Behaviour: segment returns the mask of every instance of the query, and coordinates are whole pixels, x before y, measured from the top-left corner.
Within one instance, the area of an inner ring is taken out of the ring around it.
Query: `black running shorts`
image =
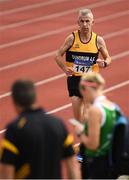
[[[81,77],[82,76],[69,76],[67,79],[67,84],[69,95],[70,97],[75,96],[82,98],[80,97],[82,97],[79,90],[79,85]]]

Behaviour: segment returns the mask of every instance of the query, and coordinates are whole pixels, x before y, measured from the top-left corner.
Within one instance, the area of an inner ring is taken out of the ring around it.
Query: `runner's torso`
[[[99,69],[97,63],[96,65],[96,61],[98,58],[99,51],[97,47],[97,35],[93,32],[92,32],[90,40],[86,43],[82,42],[80,37],[80,33],[79,31],[75,31],[74,33],[73,31],[74,39],[72,46],[66,51],[66,65],[69,67],[73,67],[73,69],[75,73],[74,75],[77,76],[81,76],[81,75],[90,71],[93,71],[98,72]]]
[[[100,110],[102,114],[101,126],[100,139],[100,144],[97,150],[95,151],[89,150],[88,147],[85,151],[85,154],[89,157],[96,157],[105,156],[108,152],[110,148],[111,144],[111,139],[113,131],[113,128],[116,122],[117,116],[115,105],[115,104],[110,102],[108,103],[106,102],[105,104],[106,97],[102,96],[100,96],[95,100],[94,105],[95,106],[100,109]],[[88,131],[88,127],[86,123],[85,125],[85,132],[87,135]]]

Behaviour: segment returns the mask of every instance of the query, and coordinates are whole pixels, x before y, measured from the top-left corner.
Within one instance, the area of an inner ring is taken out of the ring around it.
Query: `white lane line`
[[[52,1],[48,1],[34,4],[24,6],[20,7],[7,10],[0,12],[0,16],[5,15],[9,15],[15,13],[16,13],[19,12],[17,13],[24,11],[37,8],[43,7],[49,5],[51,5],[57,3],[61,3],[65,1],[70,1],[68,0],[50,0]]]
[[[108,88],[104,90],[104,93],[107,93],[115,90],[125,86],[129,84],[129,80],[123,82]],[[47,113],[50,114],[55,113],[66,109],[72,106],[72,104],[70,103],[65,105],[64,105],[60,107],[50,111]]]
[[[34,84],[37,86],[39,86],[44,84],[49,83],[53,81],[57,80],[66,76],[63,72],[62,74],[57,75],[44,80],[39,81]],[[113,61],[123,57],[125,57],[129,55],[129,51],[126,51],[115,55],[111,57]],[[0,99],[2,99],[11,95],[11,92],[8,92],[0,95]]]
[[[57,50],[55,50],[44,54],[42,54],[38,56],[27,59],[22,60],[19,62],[14,63],[1,67],[0,66],[0,71],[2,71],[13,68],[23,65],[37,61],[42,60],[44,59],[52,56],[55,55],[55,54]],[[129,28],[126,28],[128,29],[124,29],[119,31],[114,32],[104,35],[103,36],[104,39],[109,39],[111,36],[112,38],[117,36],[120,35],[124,34],[129,32]]]
[[[0,134],[4,133],[6,130],[7,129],[2,129],[4,130],[0,130]]]
[[[125,86],[129,84],[129,80],[123,82],[110,87],[104,90],[104,93],[107,93],[115,90]],[[58,108],[52,110],[48,112],[47,113],[47,114],[51,114],[56,113],[60,111],[64,110],[72,106],[72,104],[70,103],[65,105],[64,105]],[[4,130],[0,130],[0,134],[4,133],[6,130],[7,129],[2,129]]]
[[[106,39],[118,36],[119,34],[119,36],[126,33],[129,33],[129,28],[125,29],[122,29],[124,30],[114,32],[104,35],[105,40]]]
[[[129,55],[129,51],[124,51],[124,52],[117,54],[113,56],[112,55],[112,60],[116,60],[127,56]]]
[[[54,13],[49,15],[43,16],[40,17],[27,20],[26,20],[19,22],[6,25],[0,27],[0,30],[3,30],[13,28],[19,27],[24,25],[33,23],[45,20],[48,20],[63,16],[68,15],[74,13],[76,13],[79,9],[87,7],[85,8],[93,8],[91,9],[103,6],[110,4],[116,3],[122,1],[120,0],[109,0],[107,1],[103,1],[88,5],[84,7],[84,6],[77,8],[72,9],[65,11],[63,11],[58,13]]]
[[[36,40],[40,39],[45,37],[45,38],[49,36],[58,34],[72,29],[76,27],[77,26],[73,25],[68,27],[62,28],[57,29],[59,30],[54,30],[43,33],[36,35],[25,38],[20,39],[18,40],[3,44],[0,45],[0,49],[8,48],[14,46],[19,45],[23,43],[25,43]]]
[[[8,93],[5,93],[1,95],[0,94],[0,99],[2,99],[11,95],[11,92],[6,92]]]
[[[125,10],[127,11],[121,11],[117,13],[114,13],[108,16],[104,16],[100,18],[95,19],[95,22],[99,23],[107,20],[110,20],[124,16],[129,14],[129,10]]]
[[[57,80],[66,76],[65,73],[64,73],[57,75],[44,80],[36,82],[35,85],[38,86],[51,82]]]
[[[0,3],[8,2],[9,1],[13,1],[11,0],[0,0]]]
[[[50,31],[36,35],[24,38],[14,41],[8,42],[10,43],[5,43],[0,45],[0,49],[7,48],[18,45],[24,43],[40,39],[45,37],[45,38],[49,36],[58,34],[66,31],[71,30],[78,27],[76,26],[78,25],[72,25],[70,26],[65,27],[61,28],[58,28],[60,29]],[[125,11],[123,11],[112,15],[101,17],[96,19],[96,23],[106,22],[104,21],[106,21],[115,19],[126,15],[129,14],[129,10]]]
[[[36,83],[35,84],[36,86],[41,85],[43,85],[50,82],[57,80],[66,76],[65,73],[63,73],[58,75],[57,75],[47,79],[39,81]],[[113,61],[114,61],[127,56],[129,55],[129,51],[124,51],[124,52],[117,54],[111,57]]]
[[[108,88],[104,90],[104,93],[107,93],[120,88],[129,84],[129,80],[125,81],[114,86]]]
[[[72,104],[70,103],[65,105],[64,105],[58,108],[52,110],[46,113],[49,114],[50,114],[58,112],[68,108],[72,106]]]
[[[52,51],[38,56],[31,58],[23,60],[22,60],[19,62],[14,63],[1,67],[0,66],[0,71],[7,70],[8,69],[15,68],[15,67],[27,64],[33,62],[43,59],[47,58],[51,56],[55,55],[56,51],[57,50],[53,51]]]

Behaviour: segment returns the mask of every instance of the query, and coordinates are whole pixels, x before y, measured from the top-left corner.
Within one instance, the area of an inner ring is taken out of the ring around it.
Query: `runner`
[[[85,73],[92,71],[98,72],[99,70],[99,66],[100,68],[104,68],[106,67],[111,63],[111,59],[107,50],[105,42],[101,36],[97,36],[92,30],[92,27],[94,23],[94,20],[93,15],[90,9],[83,9],[79,11],[78,21],[79,29],[71,34],[67,37],[64,43],[59,49],[57,52],[56,57],[55,59],[60,68],[65,72],[68,77],[67,78],[67,83],[69,95],[71,98],[74,115],[76,119],[81,121],[82,104],[82,100],[81,95],[79,91],[79,87],[80,77]],[[65,53],[66,55],[66,63],[62,62],[62,58]],[[101,54],[103,59],[98,59],[99,51]]]
[[[84,118],[83,116],[85,128],[82,128],[82,125],[78,125],[75,127],[75,131],[83,147],[81,153],[83,158],[82,167],[82,177],[85,179],[104,179],[113,178],[111,172],[111,170],[109,164],[109,151],[111,147],[111,138],[113,134],[113,129],[117,120],[117,117],[116,104],[110,101],[107,97],[103,95],[103,90],[105,83],[104,79],[102,77],[99,73],[91,72],[85,75],[82,79],[80,83],[80,91],[83,97],[84,105]]]

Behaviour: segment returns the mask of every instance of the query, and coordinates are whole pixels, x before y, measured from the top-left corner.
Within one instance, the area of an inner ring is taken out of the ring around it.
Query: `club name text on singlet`
[[[75,77],[76,76],[81,76],[81,75],[90,71],[93,71],[98,72],[99,70],[99,68],[97,64],[96,65],[96,61],[98,58],[99,51],[97,45],[97,36],[93,31],[91,34],[90,40],[86,43],[82,42],[80,36],[80,31],[74,31],[73,34],[74,38],[72,46],[66,51],[66,65],[69,67],[73,67]]]

